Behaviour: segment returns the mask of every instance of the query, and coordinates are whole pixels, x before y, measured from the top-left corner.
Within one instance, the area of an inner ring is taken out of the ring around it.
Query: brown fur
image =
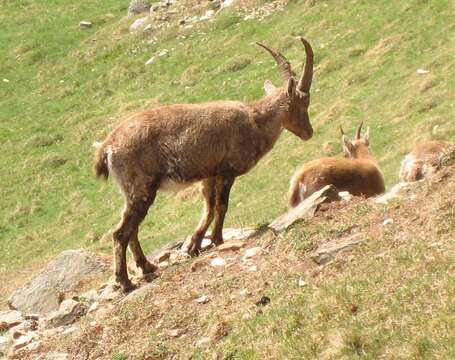
[[[444,154],[449,148],[451,145],[449,142],[433,140],[435,141],[430,141],[416,145],[412,151],[408,154],[402,162],[399,175],[401,180],[407,182],[417,181],[426,178],[431,177],[441,166],[440,162]]]
[[[384,179],[382,174],[376,161],[370,153],[369,146],[368,131],[364,138],[358,138],[353,141],[348,141],[343,135],[343,142],[346,158],[327,157],[314,160],[305,164],[296,172],[292,178],[288,195],[289,206],[294,207],[313,193],[321,189],[328,184],[332,184],[336,186],[339,191],[347,191],[353,195],[369,197],[377,195],[385,191]]]
[[[205,208],[201,220],[192,237],[189,253],[194,256],[199,254],[202,238],[213,220],[212,242],[217,245],[223,243],[222,230],[225,216],[228,206],[229,193],[236,177],[248,172],[273,146],[285,127],[304,140],[310,139],[313,132],[307,112],[309,104],[308,59],[304,74],[298,84],[293,78],[287,76],[286,63],[281,55],[265,47],[274,57],[283,69],[284,88],[276,88],[267,81],[266,86],[267,96],[260,101],[249,103],[234,101],[218,101],[201,104],[184,104],[168,105],[139,112],[123,122],[111,133],[99,148],[95,160],[95,171],[98,176],[112,175],[125,195],[126,203],[121,222],[113,233],[115,264],[115,278],[126,292],[132,287],[127,274],[125,253],[128,244],[138,266],[144,272],[152,272],[157,268],[148,262],[142,251],[137,238],[138,228],[154,201],[157,191],[181,187],[202,180],[202,192],[205,199]],[[308,44],[303,40],[312,68],[312,52]]]

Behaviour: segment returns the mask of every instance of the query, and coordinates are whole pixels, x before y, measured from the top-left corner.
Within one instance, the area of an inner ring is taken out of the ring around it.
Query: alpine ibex
[[[146,259],[138,240],[138,228],[154,201],[157,191],[176,188],[200,181],[205,203],[203,215],[191,239],[189,254],[195,256],[200,253],[201,242],[210,224],[215,220],[211,241],[216,245],[223,243],[222,232],[223,224],[228,205],[229,193],[236,177],[246,173],[272,148],[285,127],[303,140],[311,139],[313,131],[309,118],[310,90],[313,73],[313,50],[308,42],[300,37],[305,49],[306,59],[303,72],[298,82],[294,78],[290,63],[282,54],[259,43],[275,60],[282,76],[283,86],[276,89],[268,80],[264,85],[267,95],[261,100],[250,103],[235,101],[221,101],[199,104],[181,104],[162,106],[137,113],[120,124],[100,146],[96,154],[95,169],[97,175],[107,178],[110,173],[119,186],[126,199],[121,221],[113,232],[114,250],[114,276],[125,292],[134,288],[128,277],[126,262],[126,251],[128,244],[138,267],[145,273],[152,273],[158,268]]]
[[[408,182],[417,181],[422,179],[431,177],[441,166],[441,161],[444,155],[449,149],[451,147],[451,143],[443,141],[433,140],[435,141],[430,141],[416,145],[412,151],[405,158],[402,162],[399,174],[401,181]]]
[[[321,189],[328,184],[333,184],[340,191],[347,191],[353,195],[359,195],[370,197],[381,193],[385,191],[384,179],[377,162],[372,155],[369,148],[369,127],[363,137],[361,137],[362,122],[357,130],[355,139],[351,142],[345,135],[341,127],[342,141],[345,158],[327,157],[314,160],[303,165],[292,177],[288,194],[289,206],[294,207],[313,193]]]

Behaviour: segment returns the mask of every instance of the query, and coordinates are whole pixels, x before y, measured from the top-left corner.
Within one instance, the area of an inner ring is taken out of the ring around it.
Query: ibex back
[[[258,44],[270,53],[277,63],[283,79],[283,87],[275,88],[268,80],[265,84],[266,97],[256,102],[220,101],[201,104],[185,104],[164,106],[139,112],[120,124],[99,147],[95,161],[96,174],[107,178],[110,173],[124,194],[126,202],[121,221],[113,232],[115,265],[114,270],[115,278],[125,292],[134,287],[128,278],[126,262],[126,251],[128,244],[138,267],[145,273],[154,272],[157,268],[146,259],[138,240],[138,228],[154,201],[157,191],[201,181],[205,205],[203,216],[192,237],[189,252],[192,257],[199,254],[202,240],[211,222],[215,220],[212,236],[212,240],[216,246],[223,242],[222,231],[225,216],[228,206],[229,193],[236,177],[248,172],[273,146],[285,127],[303,140],[311,138],[313,131],[309,120],[308,111],[313,70],[313,52],[309,43],[300,38],[305,48],[306,59],[303,73],[298,82],[294,78],[289,62],[282,54],[261,44]]]

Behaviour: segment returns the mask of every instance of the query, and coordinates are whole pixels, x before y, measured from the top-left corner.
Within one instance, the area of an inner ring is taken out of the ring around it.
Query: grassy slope
[[[39,262],[66,248],[90,247],[108,251],[109,247],[92,242],[116,223],[121,206],[121,197],[111,183],[104,185],[94,179],[91,169],[93,141],[104,137],[121,118],[136,110],[161,103],[202,101],[214,99],[255,99],[262,95],[261,85],[265,78],[279,79],[272,60],[251,43],[263,41],[282,50],[298,68],[303,57],[302,47],[292,36],[304,34],[315,47],[317,69],[314,82],[311,111],[315,132],[314,138],[305,144],[289,134],[284,134],[272,152],[249,174],[240,179],[234,189],[227,225],[255,225],[265,223],[284,210],[288,180],[296,166],[307,160],[320,156],[322,142],[338,140],[338,124],[351,129],[363,119],[372,127],[373,150],[380,161],[389,184],[395,182],[400,159],[413,142],[430,137],[454,139],[455,131],[453,114],[455,27],[451,17],[454,9],[451,1],[353,1],[346,5],[336,1],[318,2],[293,1],[283,13],[278,13],[260,21],[241,21],[234,11],[220,14],[214,23],[201,25],[184,40],[175,38],[176,27],[154,35],[160,39],[156,44],[149,44],[146,37],[128,34],[129,21],[122,19],[127,3],[115,1],[47,1],[45,5],[34,1],[2,1],[1,6],[0,59],[0,77],[9,79],[10,83],[0,82],[0,145],[2,174],[0,180],[0,270],[3,275],[29,262]],[[188,234],[197,222],[201,205],[197,198],[182,202],[169,195],[160,195],[152,212],[142,228],[142,242],[147,250],[178,236]],[[171,49],[170,55],[147,68],[143,63],[157,51],[164,48]],[[91,19],[95,25],[91,30],[79,30],[78,24],[81,19]],[[416,75],[416,68],[430,69],[428,76]]]

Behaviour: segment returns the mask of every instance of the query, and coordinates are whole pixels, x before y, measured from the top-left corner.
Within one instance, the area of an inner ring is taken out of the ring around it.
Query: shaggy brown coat
[[[192,237],[188,252],[194,256],[199,254],[202,240],[211,222],[215,220],[211,241],[216,245],[223,243],[222,232],[224,219],[228,206],[229,193],[236,177],[246,173],[272,148],[285,127],[303,140],[311,138],[313,132],[308,115],[310,97],[309,93],[313,70],[313,53],[311,47],[305,40],[301,39],[306,51],[306,60],[303,73],[298,83],[294,80],[289,63],[283,55],[261,44],[275,59],[283,76],[284,87],[276,88],[268,81],[265,85],[267,96],[260,101],[249,103],[234,101],[218,101],[209,103],[168,105],[139,112],[123,122],[111,133],[98,149],[95,161],[96,175],[106,177],[111,173],[125,196],[125,208],[120,222],[113,232],[115,265],[114,269],[115,279],[126,292],[133,287],[128,277],[126,263],[126,249],[128,245],[138,266],[144,273],[154,272],[157,268],[146,259],[138,240],[138,228],[153,203],[158,190],[177,189],[198,181],[202,182],[202,192],[205,199],[205,208],[201,220]]]
[[[343,147],[346,158],[327,157],[313,160],[303,165],[292,177],[288,194],[289,206],[294,207],[315,192],[332,183],[340,191],[346,191],[353,195],[360,196],[371,197],[384,192],[385,188],[383,176],[376,161],[369,150],[369,128],[363,138],[360,137],[361,124],[355,140],[349,141],[343,133]]]

